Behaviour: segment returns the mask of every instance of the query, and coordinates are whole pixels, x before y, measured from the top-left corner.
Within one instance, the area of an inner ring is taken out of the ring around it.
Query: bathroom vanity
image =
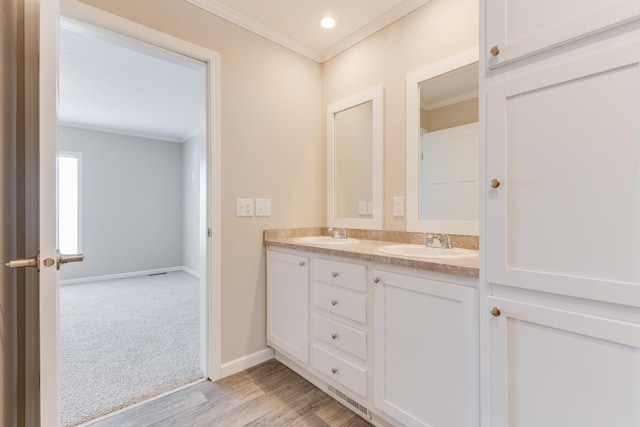
[[[478,258],[430,259],[397,256],[382,252],[379,248],[394,242],[359,239],[348,243],[301,243],[297,237],[284,237],[266,232],[267,262],[267,342],[276,350],[276,358],[376,425],[439,426],[478,426],[478,335],[477,310]]]

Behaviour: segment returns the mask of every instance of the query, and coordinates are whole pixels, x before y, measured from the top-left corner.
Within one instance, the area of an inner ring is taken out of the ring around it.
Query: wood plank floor
[[[275,359],[215,382],[203,382],[163,397],[93,424],[92,427],[184,426],[194,427],[205,426],[310,426],[353,427],[371,426],[371,424],[349,410],[325,393]]]

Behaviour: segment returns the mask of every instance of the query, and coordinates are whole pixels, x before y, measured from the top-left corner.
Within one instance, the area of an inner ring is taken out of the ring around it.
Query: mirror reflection
[[[334,114],[335,164],[335,218],[371,218],[373,213],[373,181],[367,178],[372,176],[373,172],[372,167],[373,162],[372,149],[373,129],[372,124],[373,116],[373,102],[369,101]]]
[[[428,79],[419,84],[420,98],[420,124],[419,197],[419,220],[458,221],[478,221],[478,188],[479,166],[478,119],[478,64],[476,63]]]
[[[478,213],[479,195],[478,78],[478,48],[473,48],[424,67],[407,75],[406,122],[406,223],[408,231],[469,235],[478,235],[479,229]]]

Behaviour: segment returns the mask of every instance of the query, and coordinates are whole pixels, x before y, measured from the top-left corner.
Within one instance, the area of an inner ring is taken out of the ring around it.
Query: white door
[[[373,275],[375,284],[373,292],[374,403],[377,408],[408,426],[438,427],[443,426],[471,427],[477,425],[477,403],[476,320],[476,292],[474,288],[380,270],[376,270]]]
[[[640,371],[640,324],[502,298],[490,297],[488,303],[492,308],[488,331],[489,371],[488,377],[490,398],[489,425],[493,427],[580,426],[637,426],[640,422],[640,383],[637,376]]]
[[[487,278],[488,282],[623,304],[640,305],[640,210],[639,149],[640,105],[637,94],[640,89],[640,43],[621,40],[620,45],[606,51],[585,55],[566,55],[554,65],[517,75],[488,86],[487,100],[487,171],[489,179],[495,180],[487,193]]]
[[[39,394],[40,416],[40,426],[59,426],[58,384],[58,305],[56,235],[56,180],[57,128],[56,116],[57,94],[57,36],[59,5],[59,0],[39,1],[39,23],[33,22],[33,33],[27,36],[36,35],[39,27],[39,39],[34,37],[28,41],[30,49],[38,50],[38,61],[31,64],[31,71],[37,71],[39,94],[26,99],[28,112],[33,120],[30,127],[40,129],[37,137],[39,170],[28,171],[31,176],[40,176],[36,184],[31,189],[33,198],[37,197],[39,209],[27,212],[34,224],[38,224],[38,235],[33,237],[39,240],[39,262],[40,272],[37,278],[39,282],[39,317],[40,385]]]

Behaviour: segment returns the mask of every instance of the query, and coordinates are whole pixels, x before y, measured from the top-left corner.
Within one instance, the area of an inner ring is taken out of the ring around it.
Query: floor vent
[[[332,386],[328,384],[328,391],[337,397],[344,403],[351,407],[351,408],[356,410],[360,415],[369,420],[371,419],[371,414],[369,410],[364,406],[346,395]]]
[[[149,277],[154,276],[164,275],[168,273],[166,272],[161,272],[157,273],[154,273],[148,274]]]

